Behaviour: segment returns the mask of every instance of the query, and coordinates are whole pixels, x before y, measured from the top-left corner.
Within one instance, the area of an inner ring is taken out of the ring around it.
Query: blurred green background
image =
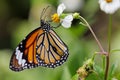
[[[48,14],[47,12],[47,17],[49,17],[57,10],[57,6],[61,3],[64,2],[67,8],[65,12],[79,12],[81,16],[83,16],[89,23],[92,27],[105,49],[107,50],[107,36],[108,16],[104,12],[100,11],[98,1],[96,0],[0,0],[0,80],[51,80],[70,80],[72,76],[76,73],[77,69],[82,65],[84,61],[92,56],[95,51],[99,51],[98,47],[93,37],[87,27],[80,25],[78,20],[74,20],[71,28],[67,29],[60,27],[56,29],[54,29],[61,38],[67,45],[69,49],[69,55],[68,59],[63,65],[58,67],[54,69],[50,69],[42,67],[40,67],[28,70],[25,70],[21,72],[14,72],[9,69],[9,62],[14,50],[21,40],[29,33],[36,28],[40,26],[40,14],[43,9],[49,5],[51,6],[51,12],[50,10]],[[119,10],[113,15],[112,44],[112,49],[120,49],[120,10]],[[120,62],[119,64],[120,56],[120,52],[116,52],[116,53],[111,55],[111,61],[110,65],[115,64],[116,66],[116,72],[115,77],[119,77],[120,79],[120,74],[116,74],[120,72]],[[100,55],[95,58],[95,61],[97,65],[101,66],[102,62],[101,57]],[[86,80],[97,80],[97,75],[93,74]]]

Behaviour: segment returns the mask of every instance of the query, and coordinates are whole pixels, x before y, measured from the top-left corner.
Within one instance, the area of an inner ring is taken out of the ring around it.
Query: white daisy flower
[[[66,16],[65,17],[64,19],[60,18],[61,15],[66,8],[66,7],[63,3],[59,5],[57,9],[57,13],[53,14],[52,17],[52,21],[55,22],[61,22],[62,26],[66,28],[72,27],[71,26],[73,18],[72,14],[70,14]]]
[[[116,12],[114,11],[117,11],[120,7],[120,0],[99,0],[99,2],[101,10],[108,14],[112,14]]]

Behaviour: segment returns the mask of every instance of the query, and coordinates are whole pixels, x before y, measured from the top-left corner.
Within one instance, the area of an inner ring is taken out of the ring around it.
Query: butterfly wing
[[[33,31],[23,40],[21,42],[15,50],[11,58],[10,65],[10,69],[14,71],[20,71],[27,68],[37,67],[38,66],[38,62],[36,58],[36,39],[38,35],[43,34],[43,30],[39,28],[37,28],[37,29]]]
[[[48,67],[50,68],[54,68],[58,66],[59,66],[65,62],[69,54],[68,51],[68,49],[64,42],[59,38],[55,32],[51,29],[48,33],[44,33],[44,35],[38,37],[37,44],[37,58],[40,66]]]
[[[49,28],[50,26],[46,25],[46,24],[42,25],[46,27],[39,28],[38,28],[30,33],[26,38],[22,41],[21,42],[16,49],[13,54],[10,62],[10,69],[14,71],[22,71],[23,69],[27,69],[36,67],[41,66],[45,67],[54,68],[58,66],[59,66],[65,62],[68,56],[69,55],[67,46],[65,44],[52,29]],[[47,27],[45,26],[49,26]]]

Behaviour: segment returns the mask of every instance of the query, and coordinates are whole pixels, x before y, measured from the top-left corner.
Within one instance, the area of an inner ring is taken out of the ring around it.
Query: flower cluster
[[[94,72],[93,66],[94,64],[94,55],[93,58],[91,58],[85,61],[86,62],[82,65],[84,66],[81,66],[77,71],[78,76],[79,75],[80,80],[85,80],[85,79],[90,73]]]
[[[73,18],[72,14],[69,14],[63,18],[64,17],[61,17],[63,12],[66,8],[66,7],[63,3],[59,5],[57,9],[57,13],[53,14],[52,17],[52,21],[58,23],[60,22],[63,27],[67,28],[71,27],[72,22]]]

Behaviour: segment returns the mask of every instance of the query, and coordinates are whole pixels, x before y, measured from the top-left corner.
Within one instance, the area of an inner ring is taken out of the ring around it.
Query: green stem
[[[112,15],[109,15],[109,26],[108,30],[109,28],[108,35],[108,53],[110,53],[111,49],[111,39],[112,27]]]
[[[79,16],[81,21],[84,22],[87,27],[88,27],[96,41],[101,51],[100,53],[105,54],[106,54],[106,53],[103,48],[100,42],[96,36],[94,32],[86,20],[81,16]]]
[[[108,55],[106,57],[106,65],[105,76],[104,80],[107,80],[108,78],[109,66],[109,55],[111,51],[111,39],[112,27],[112,15],[109,15],[109,20],[108,33]]]

